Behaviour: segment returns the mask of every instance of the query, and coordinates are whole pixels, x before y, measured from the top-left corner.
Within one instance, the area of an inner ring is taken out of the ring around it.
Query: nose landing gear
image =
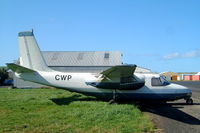
[[[193,105],[193,101],[192,98],[188,98],[187,100],[186,98],[186,104],[191,105]]]

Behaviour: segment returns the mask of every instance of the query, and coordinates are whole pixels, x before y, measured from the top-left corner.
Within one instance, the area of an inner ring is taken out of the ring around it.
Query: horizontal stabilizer
[[[33,70],[19,65],[12,63],[8,63],[7,65],[9,69],[10,69],[14,72],[21,73],[26,73],[37,72]]]

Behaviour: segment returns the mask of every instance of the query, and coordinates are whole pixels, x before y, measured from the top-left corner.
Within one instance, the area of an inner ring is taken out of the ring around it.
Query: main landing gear
[[[116,89],[114,89],[113,94],[113,100],[112,98],[109,102],[109,104],[116,104],[117,103],[116,100]]]
[[[191,105],[193,105],[193,101],[192,98],[188,98],[187,100],[186,98],[186,104]]]

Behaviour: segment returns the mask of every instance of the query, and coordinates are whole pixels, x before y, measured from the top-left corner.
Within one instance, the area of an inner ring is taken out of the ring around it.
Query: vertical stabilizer
[[[36,40],[34,36],[33,31],[27,31],[25,32],[21,32],[18,34],[19,42],[20,58],[20,65],[24,66],[24,67],[39,71],[48,71],[50,70],[46,64],[44,59],[41,53]]]

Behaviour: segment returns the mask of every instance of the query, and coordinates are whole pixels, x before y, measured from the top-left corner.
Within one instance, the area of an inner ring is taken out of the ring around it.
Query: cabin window
[[[151,81],[152,86],[162,86],[162,81],[161,83],[160,78],[152,78]]]
[[[152,87],[153,86],[165,86],[171,84],[163,77],[161,77],[157,78],[153,77],[151,80]]]

